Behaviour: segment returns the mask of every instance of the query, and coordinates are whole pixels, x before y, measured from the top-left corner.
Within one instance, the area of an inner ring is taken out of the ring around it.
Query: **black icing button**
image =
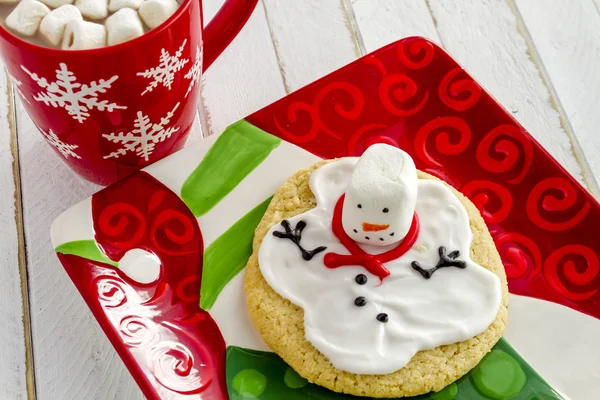
[[[356,283],[360,284],[358,285],[363,285],[367,283],[367,276],[363,274],[358,274],[355,278]]]
[[[355,299],[354,304],[359,307],[365,306],[367,302],[366,298],[361,296]]]
[[[384,323],[388,322],[388,315],[385,313],[381,313],[376,316],[377,320]]]

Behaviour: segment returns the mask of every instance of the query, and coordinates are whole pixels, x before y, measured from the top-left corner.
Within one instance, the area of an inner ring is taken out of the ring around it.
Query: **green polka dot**
[[[439,392],[435,393],[432,394],[431,399],[432,400],[454,400],[458,393],[458,386],[456,383],[452,383]]]
[[[261,373],[254,369],[244,369],[237,373],[232,382],[232,386],[235,391],[241,395],[248,398],[255,398],[262,394],[266,387],[267,381],[266,377]]]
[[[298,389],[303,387],[308,384],[308,381],[299,375],[296,371],[291,368],[288,368],[285,373],[284,377],[284,381],[287,386],[293,389]]]
[[[495,400],[503,400],[508,399],[518,394],[525,386],[527,378],[519,363],[507,353],[501,350],[494,350],[485,357],[476,368],[472,376],[473,381],[477,389],[484,395]]]

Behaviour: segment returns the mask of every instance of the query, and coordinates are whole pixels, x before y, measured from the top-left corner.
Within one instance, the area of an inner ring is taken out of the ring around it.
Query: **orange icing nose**
[[[391,225],[387,224],[380,225],[378,224],[372,224],[364,222],[363,221],[362,226],[363,231],[368,232],[376,232],[381,231],[386,229]]]

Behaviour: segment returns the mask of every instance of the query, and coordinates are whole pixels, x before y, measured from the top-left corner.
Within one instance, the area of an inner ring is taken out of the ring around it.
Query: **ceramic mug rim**
[[[128,41],[114,45],[91,49],[73,50],[66,50],[47,47],[37,45],[19,37],[8,30],[5,26],[0,25],[0,38],[20,48],[25,48],[34,52],[50,54],[59,56],[76,55],[97,55],[103,53],[108,53],[114,51],[119,51],[127,48],[131,46],[135,46],[160,34],[164,31],[170,28],[179,17],[188,10],[194,0],[183,0],[177,11],[158,27],[151,30],[138,37]]]

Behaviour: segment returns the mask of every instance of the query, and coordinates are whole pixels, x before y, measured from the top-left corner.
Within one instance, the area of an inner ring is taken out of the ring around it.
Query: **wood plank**
[[[536,48],[547,75],[572,128],[577,145],[589,164],[589,180],[593,179],[596,186],[600,175],[600,140],[598,140],[598,127],[600,123],[600,106],[599,102],[600,84],[600,13],[600,0],[596,0],[596,4],[591,0],[572,1],[564,0],[545,1],[541,0],[516,0],[516,7]]]
[[[286,88],[288,92],[298,89],[320,78],[352,61],[361,55],[352,31],[349,17],[341,1],[318,0],[287,2],[275,0],[263,0],[273,41]]]
[[[431,14],[424,0],[353,0],[352,5],[358,26],[367,51],[370,52],[404,37],[413,36],[422,36],[439,44],[440,42]]]
[[[17,194],[15,173],[19,163],[15,163],[16,145],[16,138],[13,123],[12,91],[7,83],[7,76],[4,71],[4,67],[0,63],[0,112],[0,292],[0,343],[2,343],[2,352],[0,358],[0,399],[27,399],[26,374],[26,356],[23,302],[19,259],[24,249],[20,246],[18,225],[21,221],[21,215],[17,212],[20,200]]]
[[[389,10],[387,29],[381,29],[379,19],[368,17],[374,10],[365,4],[366,0],[355,1],[354,11],[364,40],[369,51],[388,43],[395,35],[397,39],[414,34],[435,39],[429,23],[431,16],[424,15],[423,6],[430,9],[440,42],[458,62],[462,64],[576,179],[583,182],[582,170],[574,154],[571,142],[562,126],[559,113],[553,105],[550,92],[543,80],[537,67],[531,60],[528,45],[517,27],[517,20],[509,4],[503,1],[483,2],[476,0],[465,0],[459,3],[451,0],[431,0],[407,1],[401,5],[395,0],[378,0],[377,8]]]
[[[230,124],[284,96],[286,93],[276,60],[274,47],[271,39],[263,6],[260,1],[246,25],[237,37],[204,75],[202,95],[205,113],[205,122],[208,127],[209,133],[220,133]],[[203,0],[205,21],[209,21],[214,15],[222,4],[224,0]]]

